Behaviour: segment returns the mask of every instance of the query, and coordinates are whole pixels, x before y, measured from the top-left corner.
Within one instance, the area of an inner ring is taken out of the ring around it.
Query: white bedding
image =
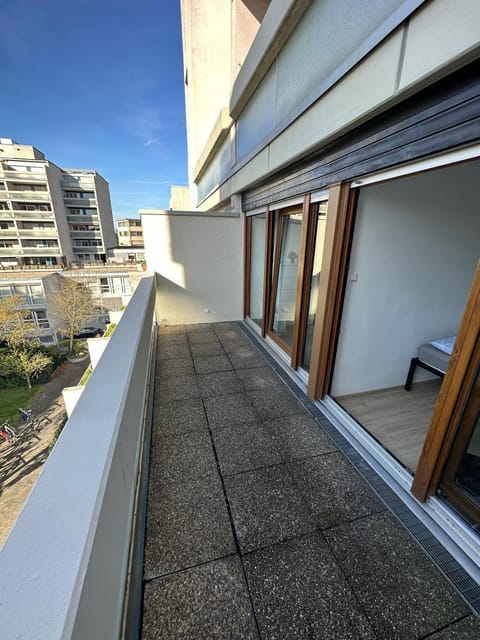
[[[456,335],[430,342],[431,345],[440,350],[450,355],[452,354],[454,344],[456,339]]]

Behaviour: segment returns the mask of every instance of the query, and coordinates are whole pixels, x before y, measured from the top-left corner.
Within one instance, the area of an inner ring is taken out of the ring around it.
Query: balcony
[[[54,218],[54,213],[51,211],[44,211],[32,210],[26,211],[24,210],[14,209],[9,213],[9,217],[14,217],[20,219],[50,219]],[[8,213],[7,211],[2,213]]]
[[[40,201],[45,202],[51,202],[51,194],[47,192],[41,191],[30,191],[25,190],[21,191],[13,191],[1,192],[7,195],[5,197],[15,200],[25,200],[31,202],[36,202]]]
[[[63,255],[60,247],[25,247],[25,245],[20,253],[24,256],[36,256],[41,255],[50,256],[54,255],[55,256]]]
[[[238,322],[166,327],[156,330],[153,320],[154,305],[158,313],[164,292],[152,276],[143,277],[0,555],[0,600],[3,604],[2,635],[34,639],[138,637],[141,623],[143,638],[180,637],[213,638],[361,637],[366,638],[424,637],[460,620],[469,638],[477,638],[478,624],[455,592],[339,451],[341,437],[334,442],[325,433],[327,422],[294,387],[285,373],[261,352]],[[454,561],[450,571],[460,571]]]

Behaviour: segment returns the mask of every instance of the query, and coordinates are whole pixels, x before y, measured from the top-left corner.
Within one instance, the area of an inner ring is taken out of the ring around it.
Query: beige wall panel
[[[427,4],[413,16],[410,22],[406,44],[404,62],[401,75],[399,89],[403,89],[427,76],[431,75],[446,67],[453,66],[456,60],[472,54],[480,49],[480,2],[476,0],[436,0]]]
[[[157,288],[156,317],[158,322],[163,324],[196,323],[235,320],[242,318],[243,264],[243,220],[241,216],[212,215],[189,213],[160,212],[141,212],[145,238],[145,253],[148,269],[157,273]]]
[[[258,181],[267,174],[269,163],[269,149],[265,148],[253,158],[248,163],[232,176],[232,193],[238,193]]]
[[[398,30],[350,73],[270,144],[269,171],[277,169],[322,143],[338,135],[344,130],[356,124],[384,103],[394,97],[396,76],[399,62],[402,36],[402,31]]]

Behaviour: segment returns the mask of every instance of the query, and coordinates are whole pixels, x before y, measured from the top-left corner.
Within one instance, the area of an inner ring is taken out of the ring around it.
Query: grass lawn
[[[35,385],[31,390],[26,387],[19,387],[0,389],[0,424],[8,420],[14,422],[19,417],[18,408],[27,406],[32,398],[44,385]]]

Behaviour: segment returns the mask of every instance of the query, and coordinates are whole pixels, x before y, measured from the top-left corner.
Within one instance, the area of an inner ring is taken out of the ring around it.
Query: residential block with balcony
[[[74,263],[95,262],[105,262],[107,250],[116,245],[108,183],[94,170],[61,169],[46,158],[43,153],[29,145],[19,144],[8,138],[0,138],[0,265],[5,268],[29,267],[33,266],[60,267]],[[83,225],[80,236],[77,220]],[[78,243],[80,237],[84,242]]]
[[[120,247],[125,246],[140,247],[144,247],[144,240],[141,220],[138,218],[126,218],[117,220],[117,226],[118,244]]]

